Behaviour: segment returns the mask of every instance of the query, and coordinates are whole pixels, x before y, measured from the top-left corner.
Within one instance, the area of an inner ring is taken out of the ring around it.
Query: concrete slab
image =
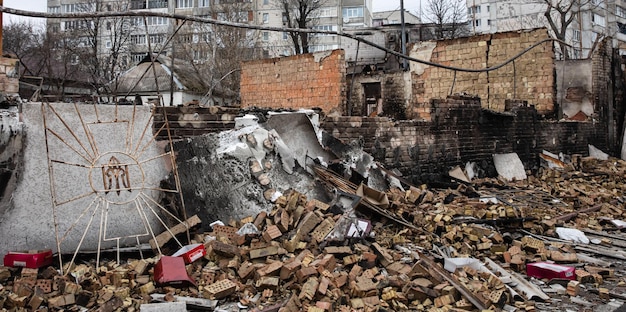
[[[158,157],[163,153],[152,140],[152,126],[151,113],[149,107],[138,107],[134,112],[132,106],[82,105],[55,103],[48,107],[38,103],[30,103],[23,106],[25,145],[23,152],[23,167],[10,205],[0,217],[0,256],[10,250],[49,249],[57,251],[56,234],[62,239],[61,250],[72,254],[82,240],[81,250],[96,250],[100,241],[99,230],[102,226],[102,248],[116,246],[114,237],[136,235],[145,240],[149,239],[144,220],[158,234],[162,229],[154,215],[161,212],[155,205],[162,193],[155,190],[167,176],[171,163],[169,157]],[[136,239],[120,239],[120,246],[135,245]],[[47,141],[44,129],[44,115],[48,130]],[[55,233],[55,211],[57,223]]]
[[[140,305],[140,311],[143,312],[187,312],[186,304],[183,302],[165,302],[163,303],[156,303],[144,304]]]
[[[504,178],[509,181],[514,180],[525,180],[527,177],[522,161],[516,153],[509,153],[507,154],[494,154],[493,158],[497,173]]]
[[[599,160],[608,160],[609,156],[608,154],[599,149],[592,145],[588,145],[590,158],[591,157],[592,157]]]

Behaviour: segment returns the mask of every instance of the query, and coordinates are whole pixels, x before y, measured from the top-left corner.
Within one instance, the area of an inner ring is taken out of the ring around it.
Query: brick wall
[[[159,131],[164,125],[165,117],[169,122],[169,126],[172,139],[178,139],[210,133],[223,131],[233,129],[235,124],[234,118],[239,115],[241,110],[238,108],[220,107],[214,106],[209,108],[189,107],[155,107],[153,128],[154,132]],[[165,128],[158,133],[157,140],[167,139],[167,134]]]
[[[537,167],[539,154],[543,149],[556,153],[561,152],[568,154],[588,154],[587,144],[592,144],[602,149],[606,148],[606,134],[601,124],[589,122],[559,122],[543,120],[533,107],[522,107],[514,109],[514,113],[499,113],[482,110],[479,98],[463,97],[451,97],[445,100],[433,100],[429,103],[432,121],[394,121],[388,118],[350,117],[325,117],[322,128],[345,142],[359,140],[363,142],[365,151],[371,153],[376,160],[392,168],[397,168],[415,182],[428,181],[439,177],[442,172],[447,172],[451,167],[464,164],[469,161],[475,162],[490,174],[495,174],[492,162],[492,154],[517,152],[528,170]]]
[[[483,99],[483,107],[503,112],[505,99],[517,99],[526,100],[541,113],[551,113],[554,108],[554,55],[552,43],[547,42],[532,50],[512,63],[497,70],[486,73],[455,72],[447,69],[411,64],[414,89],[412,103],[408,112],[410,117],[427,119],[430,112],[425,111],[429,104],[429,100],[435,98],[444,98],[449,94],[463,93],[477,96]],[[411,56],[416,57],[430,55],[430,62],[462,68],[478,69],[494,66],[502,63],[533,44],[549,37],[546,29],[539,29],[525,32],[509,32],[438,41],[434,47],[423,45],[416,45],[411,48]]]
[[[241,86],[240,90],[242,107],[254,107],[278,109],[283,108],[289,108],[293,109],[319,107],[326,113],[335,112],[343,113],[346,100],[346,85],[345,81],[346,67],[343,50],[336,50],[332,51],[298,55],[289,57],[257,60],[242,63]]]

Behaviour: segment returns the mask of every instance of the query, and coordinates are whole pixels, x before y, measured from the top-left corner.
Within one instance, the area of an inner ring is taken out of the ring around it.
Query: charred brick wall
[[[167,132],[159,129],[164,128],[166,117],[167,119],[172,139],[178,139],[210,133],[223,131],[233,129],[235,124],[234,119],[240,112],[240,108],[218,107],[215,106],[206,108],[192,107],[179,107],[155,107],[153,129],[155,133],[158,131],[157,140],[167,139]]]
[[[450,94],[463,93],[480,97],[483,101],[483,107],[498,111],[504,111],[505,99],[517,99],[526,100],[535,106],[538,112],[543,114],[554,112],[554,54],[551,42],[546,42],[531,50],[511,63],[497,70],[479,73],[455,72],[451,70],[412,63],[413,94],[412,104],[408,113],[411,118],[429,119],[430,113],[428,109],[430,99],[443,98]],[[499,65],[525,49],[542,40],[550,38],[546,29],[538,29],[530,31],[491,34],[439,41],[432,45],[424,44],[415,44],[411,50],[411,56],[427,59],[435,63],[462,68],[479,69]]]
[[[343,114],[346,100],[346,64],[343,50],[335,50],[331,52],[322,52],[310,54],[303,54],[289,57],[257,60],[242,63],[242,69],[240,90],[242,107],[254,107],[278,109],[287,108],[293,109],[319,107],[326,113],[336,112]]]
[[[562,152],[568,154],[588,154],[587,144],[592,144],[603,150],[606,146],[606,135],[600,124],[589,122],[559,122],[542,120],[534,107],[520,107],[509,113],[498,113],[482,109],[479,98],[451,97],[445,100],[432,100],[429,108],[433,121],[395,121],[388,118],[366,117],[327,117],[322,125],[324,129],[345,142],[356,140],[363,142],[364,151],[372,154],[377,161],[399,170],[412,178],[414,182],[423,182],[436,178],[454,166],[463,164],[469,161],[475,162],[489,174],[495,174],[492,163],[492,154],[517,152],[528,170],[538,166],[538,155],[543,149],[553,152]]]

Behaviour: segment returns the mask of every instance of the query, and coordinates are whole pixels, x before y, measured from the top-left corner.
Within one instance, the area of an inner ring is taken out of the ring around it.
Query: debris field
[[[556,161],[558,169],[543,167],[525,180],[481,179],[465,182],[451,178],[450,188],[439,189],[410,185],[397,176],[401,184],[383,192],[349,180],[321,166],[314,167],[318,182],[328,190],[331,200],[326,202],[311,198],[292,190],[275,199],[272,210],[238,220],[211,223],[211,232],[193,232],[200,220],[195,216],[188,219],[192,242],[173,256],[157,256],[121,261],[102,261],[98,268],[92,258],[63,267],[38,263],[14,263],[0,267],[0,307],[10,311],[168,311],[175,308],[185,310],[244,311],[588,311],[607,305],[619,307],[626,298],[624,268],[626,236],[620,232],[626,226],[623,195],[626,162],[617,159],[601,160],[573,155],[569,163]],[[186,229],[175,227],[151,241],[152,249],[168,252],[168,241]]]

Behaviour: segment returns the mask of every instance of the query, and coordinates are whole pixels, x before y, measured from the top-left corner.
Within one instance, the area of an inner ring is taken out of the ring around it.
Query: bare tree
[[[175,55],[177,59],[183,59],[191,66],[195,76],[204,78],[200,83],[202,88],[198,91],[207,95],[205,102],[210,102],[212,95],[218,91],[232,95],[238,94],[239,88],[241,62],[260,57],[262,49],[257,46],[257,31],[240,28],[198,23],[188,23],[174,38],[176,49]],[[249,7],[244,3],[233,3],[231,4],[212,8],[211,13],[215,18],[232,22],[249,23],[253,15]]]
[[[111,90],[104,90],[113,86],[108,83],[112,81],[129,66],[130,38],[133,27],[131,17],[109,17],[101,18],[78,20],[69,31],[74,34],[79,44],[76,52],[83,70],[89,75],[89,82],[97,94],[110,94]],[[77,5],[77,11],[82,12],[125,11],[130,9],[131,5],[129,0],[112,1],[98,0],[90,0]]]
[[[466,18],[466,8],[464,0],[428,0],[426,6],[427,20],[435,24],[435,34],[437,38],[445,39],[446,38],[455,38],[467,33],[466,32],[466,27],[467,23]]]
[[[539,0],[546,5],[544,15],[554,38],[560,40],[558,45],[564,59],[570,59],[571,57],[569,49],[566,43],[568,30],[573,23],[573,22],[577,20],[582,11],[587,10],[591,10],[597,6],[593,0]]]
[[[41,47],[45,38],[44,25],[38,25],[29,21],[19,22],[14,21],[4,27],[3,34],[3,53],[8,53],[13,55],[22,61],[22,64],[21,68],[22,74],[31,75],[36,71],[36,68],[29,68],[40,61],[42,52]]]
[[[316,16],[316,11],[324,6],[325,1],[315,0],[276,0],[282,12],[283,25],[290,28],[300,28],[304,29],[312,27]],[[297,32],[288,32],[294,48],[295,54],[302,54],[310,52],[310,38],[309,34]]]

